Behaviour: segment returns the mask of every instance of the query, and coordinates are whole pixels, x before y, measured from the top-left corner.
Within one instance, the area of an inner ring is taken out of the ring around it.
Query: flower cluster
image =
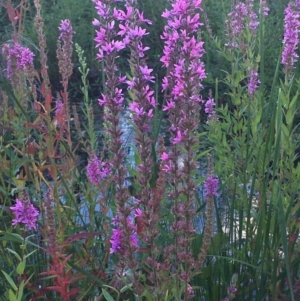
[[[230,48],[237,48],[239,44],[235,41],[235,37],[239,37],[241,33],[244,29],[244,19],[246,15],[247,17],[247,9],[245,3],[244,3],[239,2],[228,15],[228,19],[226,20],[227,30],[227,35],[230,42],[226,44],[225,45]]]
[[[134,216],[135,218],[136,224],[135,224],[131,215],[126,217],[126,229],[122,226],[121,219],[124,217],[117,214],[113,220],[113,225],[116,227],[113,229],[113,233],[110,240],[111,244],[110,253],[117,253],[121,254],[126,252],[125,247],[126,249],[126,243],[124,243],[129,241],[130,248],[136,249],[139,247],[138,240],[138,235],[140,235],[144,227],[143,221],[142,216],[143,218],[143,212],[140,208],[136,208]],[[139,203],[140,201],[136,199],[135,202]]]
[[[266,4],[266,0],[261,0],[262,13],[264,17],[268,16],[270,10],[267,6]]]
[[[105,132],[108,138],[105,147],[107,150],[109,164],[103,167],[113,169],[109,181],[112,180],[115,186],[115,198],[116,214],[114,220],[114,230],[111,240],[112,246],[110,250],[111,253],[117,252],[119,260],[117,266],[121,269],[128,267],[132,270],[135,284],[138,282],[137,262],[134,255],[136,244],[134,238],[134,233],[136,233],[133,222],[128,218],[133,210],[132,205],[127,203],[130,198],[128,188],[124,185],[127,172],[127,168],[124,164],[125,154],[123,146],[122,131],[120,128],[120,114],[123,109],[124,94],[120,86],[126,84],[126,77],[121,75],[118,69],[118,58],[120,58],[120,53],[127,45],[126,36],[127,28],[122,28],[124,18],[131,14],[130,9],[124,12],[120,9],[120,5],[116,5],[117,0],[92,0],[95,4],[98,18],[93,20],[93,24],[96,28],[96,35],[95,39],[97,51],[97,58],[103,65],[103,71],[105,75],[104,91],[98,101],[100,105],[104,107]],[[97,183],[99,178],[93,176],[93,171],[102,169],[99,163],[95,157],[88,167],[88,173],[91,180]],[[137,29],[129,32],[134,36],[139,36],[143,34],[143,30]],[[122,34],[123,29],[124,35]]]
[[[211,176],[208,176],[205,182],[205,193],[206,197],[213,197],[217,195],[218,185],[219,181],[218,179]]]
[[[135,249],[139,247],[138,242],[136,225],[132,221],[131,217],[127,217],[127,225],[131,232],[129,235],[129,239],[127,238],[126,233],[126,232],[122,230],[122,227],[118,227],[113,229],[113,233],[110,240],[111,244],[110,253],[122,253],[124,248],[127,245],[123,242],[129,240],[131,247]],[[118,225],[117,219],[115,219],[114,224]]]
[[[209,119],[214,119],[216,114],[214,107],[215,107],[215,102],[213,98],[211,96],[205,103],[205,113],[208,114],[208,119],[211,120]]]
[[[17,43],[12,44],[14,45],[5,44],[3,47],[2,52],[4,56],[7,60],[7,77],[12,80],[16,77],[18,72],[20,71],[24,71],[26,73],[30,71],[33,67],[33,59],[34,55],[33,52],[26,47],[24,47]]]
[[[87,174],[89,179],[92,184],[97,185],[105,178],[111,173],[111,169],[109,163],[105,162],[100,162],[96,155],[92,154],[89,162],[87,166]]]
[[[114,15],[120,23],[119,26],[120,30],[118,34],[122,39],[123,44],[130,49],[130,57],[129,62],[132,72],[131,76],[127,76],[126,82],[128,86],[128,90],[132,91],[134,95],[129,107],[134,117],[133,119],[136,125],[138,133],[138,136],[140,136],[149,131],[150,127],[149,124],[153,116],[153,113],[156,103],[154,96],[154,91],[150,88],[150,84],[154,82],[154,76],[151,75],[153,69],[149,68],[146,61],[145,52],[150,48],[144,46],[142,40],[144,36],[148,34],[147,30],[141,26],[147,24],[151,26],[152,22],[144,17],[142,13],[136,8],[136,1],[132,0],[127,0],[125,3],[126,11],[118,10],[114,10]],[[142,138],[137,136],[137,140]]]
[[[73,29],[71,24],[70,21],[71,20],[66,19],[64,20],[62,20],[60,25],[59,28],[60,34],[59,39],[63,40],[64,41],[69,40],[73,40],[69,37],[72,37],[73,33]]]
[[[253,7],[253,1],[255,0],[247,0],[246,3],[248,9],[249,17],[249,21],[248,25],[250,30],[253,36],[254,34],[255,36],[256,30],[259,24],[258,19],[258,17],[256,13],[254,12]],[[265,9],[264,11],[266,11]]]
[[[60,74],[62,75],[62,81],[63,85],[67,83],[68,80],[72,73],[73,67],[72,58],[73,44],[72,40],[73,36],[73,29],[69,19],[68,21],[68,19],[61,21],[61,23],[59,29],[60,33],[59,38],[57,44],[57,55]]]
[[[258,72],[254,69],[252,70],[251,70],[249,79],[248,88],[248,92],[251,97],[253,97],[255,92],[259,86],[260,82]]]
[[[15,226],[20,223],[21,223],[27,226],[29,230],[34,229],[36,229],[37,218],[39,214],[39,212],[31,203],[28,194],[24,192],[21,198],[17,198],[16,200],[16,204],[10,208],[14,214],[16,218],[12,220],[12,224]]]
[[[96,32],[96,38],[94,39],[97,43],[96,46],[98,49],[97,59],[102,60],[107,56],[119,51],[125,48],[124,42],[112,37],[117,36],[117,34],[115,31],[115,12],[114,15],[111,11],[112,9],[111,4],[115,1],[107,1],[91,0],[95,3],[97,12],[101,20],[95,19],[92,23],[93,25],[100,28]]]
[[[298,47],[299,41],[299,35],[300,25],[299,16],[299,12],[295,5],[291,1],[285,10],[285,16],[284,23],[285,21],[284,32],[284,36],[283,40],[284,48],[282,55],[282,63],[284,66],[286,75],[288,75],[294,66],[297,61],[298,57],[296,51]]]
[[[238,48],[242,46],[243,42],[243,31],[248,27],[253,37],[256,33],[256,30],[259,24],[257,15],[254,11],[253,6],[253,0],[248,0],[244,3],[240,2],[235,5],[232,10],[228,15],[228,19],[226,20],[227,30],[227,36],[230,42],[224,45],[230,48]],[[263,14],[267,16],[268,10],[264,2],[262,3],[263,10]]]
[[[202,101],[198,91],[202,88],[201,82],[206,76],[203,62],[200,60],[204,53],[203,42],[196,40],[195,35],[202,24],[199,20],[200,16],[196,9],[200,9],[201,0],[196,1],[174,1],[171,10],[167,10],[161,15],[167,19],[167,24],[161,37],[165,42],[163,54],[161,61],[164,67],[169,68],[169,74],[163,80],[163,91],[168,90],[169,93],[163,110],[168,112],[172,125],[170,129],[174,136],[172,140],[175,145],[184,141],[186,132],[186,125],[185,121],[188,119],[193,120],[188,113],[189,110],[194,110],[193,106]],[[188,82],[185,78],[189,78]],[[181,115],[177,115],[179,111]],[[176,116],[173,120],[172,116]]]
[[[175,262],[175,269],[181,269],[181,263],[185,266],[177,277],[184,283],[184,294],[186,298],[192,298],[193,292],[189,288],[189,283],[191,272],[196,265],[189,246],[195,232],[192,221],[195,216],[195,195],[196,185],[194,179],[196,168],[196,155],[193,150],[198,143],[195,133],[197,133],[200,107],[202,103],[200,92],[202,85],[202,81],[206,76],[204,65],[201,59],[204,53],[204,43],[198,39],[199,27],[203,25],[200,21],[201,0],[176,0],[171,2],[171,8],[164,11],[162,15],[167,23],[161,36],[164,43],[163,55],[161,59],[163,66],[167,68],[167,74],[163,79],[162,89],[166,94],[166,105],[162,108],[168,114],[171,125],[169,129],[171,136],[171,147],[169,152],[161,153],[162,169],[167,174],[168,180],[172,189],[168,196],[172,201],[171,211],[175,217],[169,228],[173,236],[177,238],[175,244],[167,247],[164,253],[166,262]]]

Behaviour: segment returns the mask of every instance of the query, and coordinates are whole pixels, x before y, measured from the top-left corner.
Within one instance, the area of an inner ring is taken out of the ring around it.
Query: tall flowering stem
[[[21,96],[23,100],[24,96],[21,94],[25,94],[23,89],[24,83],[24,76],[28,80],[34,100],[36,101],[37,96],[36,95],[36,88],[34,84],[34,69],[33,62],[34,54],[29,48],[21,46],[19,43],[14,41],[12,45],[6,44],[2,47],[2,52],[7,61],[7,77],[11,82],[13,88],[17,90],[17,95]],[[26,97],[22,103],[23,108],[26,109],[27,107],[27,101]]]
[[[53,206],[55,202],[52,189],[50,188],[47,192],[45,196],[45,211],[47,224],[46,225],[47,228],[46,232],[47,244],[46,250],[50,256],[51,260],[49,264],[49,270],[41,273],[41,275],[51,276],[54,285],[43,288],[42,291],[54,291],[60,294],[60,295],[64,301],[68,301],[71,300],[71,296],[78,294],[80,290],[76,288],[70,288],[72,283],[75,282],[71,278],[72,269],[67,267],[67,263],[72,255],[66,256],[64,253],[64,247],[58,241],[58,234],[56,228],[56,223],[54,211]]]
[[[199,93],[202,86],[201,81],[205,76],[204,64],[200,61],[204,51],[202,42],[196,40],[197,34],[201,25],[200,20],[201,0],[177,0],[171,2],[172,8],[165,11],[162,16],[168,21],[161,38],[165,41],[164,52],[161,62],[168,70],[167,76],[163,80],[163,88],[167,95],[164,110],[168,112],[171,125],[170,129],[172,145],[171,152],[162,158],[165,162],[164,170],[168,171],[169,180],[174,187],[170,195],[170,199],[175,201],[172,210],[175,220],[171,226],[171,231],[175,238],[175,245],[169,249],[169,256],[174,258],[170,261],[175,263],[176,277],[176,288],[179,292],[179,287],[183,281],[185,287],[184,300],[188,300],[193,293],[189,286],[190,276],[195,263],[189,246],[195,232],[192,225],[192,221],[195,215],[195,191],[196,187],[194,179],[196,168],[195,152],[198,145],[197,133],[201,98]],[[184,164],[177,164],[182,160]]]
[[[198,256],[198,266],[202,266],[206,257],[208,249],[210,245],[213,231],[213,219],[214,213],[213,215],[214,203],[214,197],[217,196],[217,192],[218,188],[219,180],[213,176],[213,170],[212,159],[210,155],[208,158],[208,176],[205,182],[205,193],[206,209],[205,213],[206,219],[205,227],[203,235],[203,240],[202,247],[201,251]]]
[[[120,77],[117,66],[117,61],[121,50],[125,48],[125,44],[118,32],[116,21],[116,16],[123,13],[114,7],[115,0],[93,0],[99,19],[94,19],[93,24],[97,28],[95,41],[98,49],[97,59],[103,63],[106,80],[105,84],[106,90],[99,100],[99,104],[104,107],[104,119],[106,122],[106,134],[110,139],[107,146],[109,153],[109,164],[112,169],[111,179],[115,186],[116,215],[114,221],[115,228],[112,239],[113,246],[121,246],[121,248],[114,248],[119,258],[118,264],[121,270],[128,267],[133,270],[135,282],[137,283],[137,263],[134,257],[134,253],[138,246],[133,242],[132,237],[134,231],[132,221],[130,215],[133,210],[128,201],[130,197],[127,187],[125,186],[126,168],[124,165],[125,154],[122,145],[122,132],[120,128],[120,114],[123,108],[124,95],[119,85],[125,83],[126,77]]]
[[[26,0],[20,0],[18,5],[19,6],[15,7],[15,3],[12,3],[12,0],[5,1],[1,1],[0,6],[4,7],[7,11],[7,15],[11,23],[13,29],[12,38],[12,43],[9,45],[5,43],[2,50],[4,55],[7,59],[7,78],[11,81],[14,92],[17,97],[21,102],[22,105],[25,110],[27,109],[28,100],[26,96],[27,93],[26,88],[26,82],[24,79],[24,72],[32,90],[33,97],[36,97],[36,90],[33,84],[34,75],[33,70],[33,53],[27,48],[21,46],[21,39],[24,29],[24,15],[28,9],[27,5]]]
[[[48,62],[47,53],[47,46],[45,36],[43,29],[44,25],[44,21],[41,15],[41,5],[40,0],[34,0],[34,4],[36,8],[37,12],[35,18],[35,27],[38,35],[39,47],[40,58],[41,68],[41,74],[43,81],[43,82],[41,86],[41,91],[43,96],[45,100],[45,107],[48,114],[50,114],[51,109],[52,95],[50,87],[50,80],[48,74],[48,69],[47,60]]]
[[[289,78],[292,70],[294,68],[298,58],[296,51],[298,47],[299,41],[300,20],[299,9],[295,4],[291,1],[285,10],[285,15],[284,24],[285,22],[284,31],[284,36],[283,41],[284,49],[282,55],[282,63],[284,67],[286,78]]]
[[[232,10],[228,15],[228,19],[226,20],[227,30],[227,37],[229,41],[226,45],[228,48],[235,49],[239,48],[243,51],[246,49],[247,45],[245,42],[244,30],[249,30],[252,38],[256,35],[256,31],[259,24],[257,15],[254,11],[253,6],[253,0],[246,0],[246,3],[238,2],[234,7],[233,5]],[[263,15],[267,14],[268,10],[266,6],[263,6]]]
[[[125,4],[126,8],[126,12],[119,11],[115,14],[120,22],[119,28],[120,28],[119,34],[123,37],[123,42],[130,50],[130,57],[129,61],[131,72],[126,81],[131,97],[131,102],[129,107],[132,113],[133,119],[135,126],[135,139],[140,159],[140,162],[137,167],[138,175],[137,181],[140,187],[137,192],[137,197],[139,200],[136,218],[141,224],[143,229],[147,229],[147,231],[138,231],[139,237],[149,248],[149,255],[146,260],[146,265],[152,268],[151,276],[151,280],[155,287],[159,286],[158,279],[158,275],[159,270],[155,269],[156,258],[158,257],[157,250],[154,242],[159,233],[157,225],[159,221],[159,211],[161,198],[158,198],[156,190],[151,187],[152,169],[155,163],[151,152],[154,141],[151,133],[152,131],[153,113],[156,106],[156,102],[151,85],[154,81],[154,77],[151,74],[153,70],[148,67],[145,54],[149,47],[143,46],[142,38],[149,33],[142,26],[146,24],[151,24],[151,21],[144,18],[143,14],[137,8],[137,0],[127,0]]]
[[[257,29],[259,25],[259,19],[257,14],[254,9],[254,0],[246,0],[245,3],[239,2],[232,7],[232,11],[228,15],[228,19],[226,20],[227,30],[227,37],[228,41],[225,45],[230,53],[237,53],[238,57],[237,60],[240,60],[240,55],[245,63],[248,80],[248,94],[253,99],[255,95],[255,92],[258,88],[260,83],[257,65],[257,63],[254,58],[255,43],[253,43],[257,34]],[[265,1],[261,1],[261,6],[260,4],[261,11],[260,13],[263,17],[267,15],[269,10],[266,5]]]
[[[62,77],[62,82],[63,90],[61,94],[63,100],[63,104],[66,115],[64,122],[66,122],[67,126],[65,130],[67,131],[67,139],[69,146],[71,146],[70,125],[70,110],[68,100],[68,83],[70,78],[72,74],[73,67],[72,58],[73,44],[72,40],[73,34],[73,29],[69,19],[67,19],[62,21],[59,28],[60,34],[57,43],[57,55],[58,61],[59,71]]]

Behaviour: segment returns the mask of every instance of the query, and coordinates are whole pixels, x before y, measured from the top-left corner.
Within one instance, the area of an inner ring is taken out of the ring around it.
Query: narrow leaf
[[[109,291],[107,291],[103,288],[102,287],[102,292],[104,296],[107,301],[114,301],[114,298],[107,292]]]
[[[2,272],[9,283],[14,290],[17,291],[18,288],[17,287],[13,280],[6,272],[2,270]]]

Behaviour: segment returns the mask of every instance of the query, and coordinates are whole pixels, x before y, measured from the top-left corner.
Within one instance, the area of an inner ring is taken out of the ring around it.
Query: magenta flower
[[[26,47],[22,47],[21,51],[20,60],[20,66],[25,69],[28,66],[32,66],[33,64],[33,58],[34,54],[27,48]]]
[[[132,247],[137,248],[139,247],[138,243],[138,239],[136,234],[132,234],[130,237],[130,243]]]
[[[248,12],[247,7],[245,3],[238,3],[228,15],[229,18],[228,19],[226,22],[228,26],[230,37],[239,36],[244,28],[244,19]]]
[[[146,81],[154,82],[154,76],[152,76],[150,75],[153,70],[154,69],[149,68],[145,65],[146,66],[140,66],[140,70]]]
[[[21,223],[27,225],[27,226],[29,230],[34,229],[36,229],[37,216],[39,215],[39,211],[32,205],[27,197],[24,197],[20,199],[16,199],[16,204],[10,208],[13,212],[16,218],[12,220],[12,225],[16,226],[17,224]]]
[[[299,13],[294,5],[290,2],[288,6],[285,10],[285,17],[284,22],[285,20],[284,36],[283,40],[284,48],[282,55],[282,63],[285,67],[285,73],[288,74],[294,66],[297,61],[298,57],[296,51],[298,47],[299,41],[299,30],[300,28]]]
[[[121,230],[119,229],[113,229],[113,234],[110,240],[111,243],[110,254],[115,253],[117,253],[121,248]]]
[[[253,97],[255,92],[259,86],[260,80],[258,78],[258,73],[255,69],[250,71],[250,77],[248,87],[248,92],[251,97]]]
[[[171,100],[167,100],[167,103],[165,107],[164,105],[163,111],[167,111],[175,108],[175,103]]]
[[[173,170],[173,166],[171,161],[168,162],[168,163],[163,166],[162,171],[166,172],[167,173],[171,172]]]
[[[100,98],[99,97],[98,102],[100,106],[104,106],[106,104],[107,100],[106,94],[105,96],[102,92],[102,98]]]
[[[58,41],[57,54],[58,61],[59,71],[62,77],[62,81],[61,82],[64,88],[64,93],[67,94],[68,81],[72,74],[73,70],[72,56],[73,48],[73,40],[72,42],[74,32],[71,24],[70,20],[66,19],[67,20],[62,20],[59,29],[60,33]],[[64,97],[64,104],[68,100]]]
[[[143,212],[140,208],[136,208],[135,211],[135,215],[133,216],[138,217],[142,217],[143,216]]]
[[[138,37],[142,37],[147,34],[146,30],[138,26],[136,26],[132,29],[129,29],[129,36],[132,38]]]
[[[121,248],[125,247],[125,246],[128,241],[127,237],[129,236],[129,240],[130,246],[134,248],[138,248],[138,242],[136,225],[134,223],[131,217],[127,217],[126,220],[126,225],[127,229],[130,232],[128,236],[126,236],[126,231],[122,225],[120,221],[120,217],[116,216],[113,220],[113,224],[117,227],[113,229],[113,233],[110,240],[111,244],[110,253],[119,253],[125,251]],[[140,217],[142,216],[142,212],[140,209],[136,209],[135,213],[135,217]]]
[[[74,34],[73,29],[70,20],[66,19],[64,20],[62,20],[60,25],[59,29],[61,33],[60,34],[59,39],[65,40],[67,38],[68,40],[70,35],[72,38],[73,32]]]
[[[173,139],[173,143],[176,144],[180,143],[182,140],[182,135],[180,130],[177,131],[177,136]]]
[[[144,53],[151,48],[146,46],[145,48],[142,44],[143,43],[138,43],[138,48],[137,46],[138,51],[138,55],[140,58],[144,57]]]
[[[144,111],[143,107],[140,107],[139,103],[135,102],[132,102],[129,106],[131,111],[135,113],[138,116],[143,116],[145,112]]]
[[[55,116],[56,116],[60,115],[64,107],[63,103],[59,100],[56,101]]]
[[[206,101],[205,106],[205,113],[208,114],[208,118],[211,119],[215,117],[215,111],[214,106],[215,108],[215,103],[213,98],[210,98]]]
[[[24,71],[26,72],[32,68],[33,68],[33,60],[34,54],[28,48],[24,47],[17,43],[12,44],[14,45],[5,44],[3,47],[2,52],[7,61],[7,76],[10,80],[11,79],[20,71]]]
[[[162,152],[164,153],[161,155],[161,160],[164,161],[169,160],[169,156],[166,152]]]
[[[105,178],[111,173],[111,169],[108,163],[104,162],[100,162],[96,155],[92,155],[90,160],[87,166],[87,174],[89,179],[92,184],[97,185]]]
[[[262,10],[263,16],[268,16],[268,14],[270,10],[266,5],[266,0],[261,0],[262,6]]]
[[[211,176],[208,176],[205,182],[205,196],[208,197],[213,197],[217,195],[218,185],[219,181],[218,179]]]
[[[233,7],[231,12],[228,15],[228,19],[226,20],[227,30],[227,36],[230,42],[224,45],[230,48],[237,48],[242,46],[243,36],[243,31],[247,28],[249,28],[251,33],[253,36],[256,34],[256,30],[259,24],[257,15],[253,9],[253,0],[247,0],[246,3],[239,2]],[[267,8],[265,8],[263,12],[267,12]]]

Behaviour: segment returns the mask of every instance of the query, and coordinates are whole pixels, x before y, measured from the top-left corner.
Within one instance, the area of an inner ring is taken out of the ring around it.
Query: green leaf
[[[172,294],[175,298],[177,300],[179,300],[179,295],[178,297],[179,293],[174,286],[171,290]]]
[[[279,225],[281,233],[282,242],[284,254],[284,258],[285,266],[287,271],[287,275],[291,299],[293,301],[294,301],[293,285],[291,277],[291,272],[289,260],[289,250],[287,236],[286,229],[287,225],[286,224],[284,210],[282,199],[280,190],[279,187],[277,192],[278,206],[278,217]]]
[[[295,112],[294,108],[289,108],[286,114],[286,122],[289,127],[292,126],[294,118]]]
[[[202,157],[206,155],[211,152],[212,149],[210,149],[212,148],[208,149],[202,152],[196,156],[196,160],[198,160]]]
[[[125,291],[133,289],[132,288],[132,284],[129,284],[125,286],[120,290],[120,293],[124,293]]]
[[[293,98],[290,103],[289,106],[291,108],[293,108],[295,104],[296,100],[297,101],[299,94],[298,96],[298,92]]]
[[[257,62],[255,63],[259,63],[261,59],[260,54],[258,54],[255,60]]]
[[[114,298],[107,292],[109,291],[107,291],[103,288],[102,287],[102,292],[104,296],[107,301],[114,301]]]
[[[17,291],[18,289],[12,278],[4,271],[2,269],[2,272],[9,283],[14,290]]]
[[[18,275],[22,275],[24,272],[26,264],[26,260],[24,257],[23,261],[20,262],[17,267],[16,271]]]
[[[12,290],[10,288],[9,290],[9,300],[12,301],[18,301],[17,297],[16,296]]]
[[[129,95],[131,100],[134,100],[135,99],[135,95],[132,91],[128,90],[127,93],[128,91],[128,95]]]
[[[21,243],[23,242],[23,238],[18,234],[15,233],[3,232],[2,231],[0,232],[3,236],[0,237],[0,241],[4,241],[5,240]]]
[[[241,105],[241,99],[239,95],[235,96],[234,95],[233,93],[232,96],[231,100],[233,104],[233,105],[237,106]]]
[[[9,248],[6,248],[8,251],[14,255],[15,255],[15,256],[21,263],[22,260],[18,253],[13,250]]]
[[[289,100],[287,96],[282,92],[282,89],[280,89],[279,92],[279,96],[282,102],[284,108],[287,108],[289,104]]]
[[[281,126],[282,132],[286,143],[287,141],[288,143],[289,133],[288,128],[283,124],[281,124]]]
[[[153,298],[150,292],[148,292],[150,291],[146,289],[143,291],[143,294],[141,296],[144,300],[146,297],[147,301],[149,301],[153,300]]]
[[[167,289],[164,301],[168,301],[168,291]]]
[[[27,258],[37,251],[38,250],[34,250],[28,254],[24,256],[25,260]]]
[[[19,286],[18,297],[18,301],[21,301],[23,296],[23,292],[25,285],[24,279]]]

